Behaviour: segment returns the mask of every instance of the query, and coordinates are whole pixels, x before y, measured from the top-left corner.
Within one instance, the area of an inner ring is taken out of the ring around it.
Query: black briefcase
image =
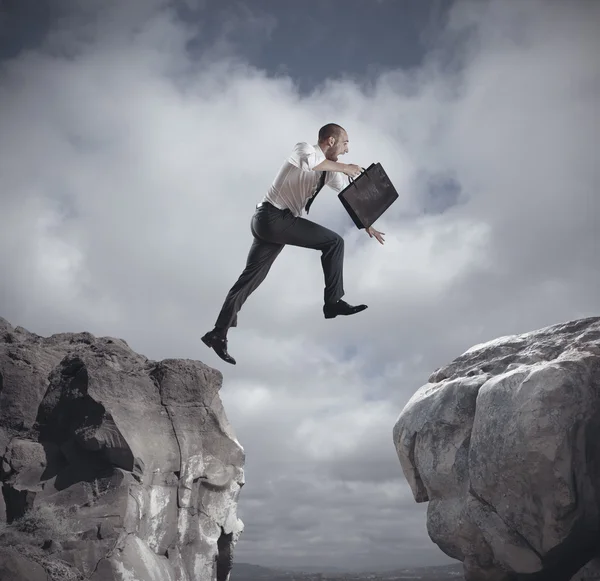
[[[380,163],[373,163],[355,179],[345,188],[338,195],[339,199],[354,222],[358,229],[370,227],[387,209],[399,196],[397,192]]]

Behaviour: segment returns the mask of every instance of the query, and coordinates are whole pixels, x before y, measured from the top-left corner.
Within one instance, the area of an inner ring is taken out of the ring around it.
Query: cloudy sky
[[[49,0],[43,9],[34,0],[0,1],[0,315],[39,334],[82,330],[120,337],[149,358],[196,358],[224,372],[222,396],[230,419],[247,453],[246,478],[238,510],[247,528],[237,548],[236,560],[265,565],[382,568],[451,562],[426,535],[426,505],[415,504],[393,448],[392,427],[404,404],[433,371],[477,342],[600,313],[600,213],[598,152],[600,80],[600,1],[551,1],[323,0],[319,2],[169,0]],[[242,270],[251,241],[249,223],[254,209],[297,140],[314,143],[319,126],[333,120],[349,132],[351,153],[340,160],[365,166],[380,160],[401,195],[375,226],[387,233],[384,247],[355,228],[332,190],[323,190],[309,216],[345,236],[345,299],[370,305],[358,316],[324,320],[321,309],[323,281],[318,252],[289,247],[279,256],[266,281],[248,300],[229,336],[229,349],[239,364],[228,366],[199,341],[213,325],[227,291]]]

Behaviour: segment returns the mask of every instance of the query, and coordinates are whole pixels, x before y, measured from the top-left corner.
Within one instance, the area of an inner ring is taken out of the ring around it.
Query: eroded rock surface
[[[90,581],[226,581],[231,570],[234,547],[243,527],[236,513],[238,496],[243,483],[244,453],[226,417],[219,395],[223,375],[198,361],[172,359],[155,362],[133,352],[123,340],[82,333],[59,334],[43,338],[0,319],[0,476],[2,483],[0,521],[11,523],[40,504],[66,508],[75,535],[61,544],[39,539],[53,559]],[[0,571],[11,571],[11,581],[24,581],[41,576],[39,562],[28,560],[0,527]]]
[[[590,318],[557,325],[522,335],[505,337],[474,347],[444,367],[437,370],[406,404],[395,425],[393,437],[402,468],[417,502],[429,502],[427,524],[430,537],[447,555],[462,561],[467,581],[559,580],[600,578],[597,558],[600,553],[600,318]]]

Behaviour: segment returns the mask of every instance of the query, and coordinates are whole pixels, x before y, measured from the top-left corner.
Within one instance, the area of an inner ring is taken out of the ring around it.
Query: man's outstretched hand
[[[382,232],[380,232],[371,226],[366,229],[366,231],[372,239],[373,235],[380,243],[380,244],[384,244],[384,240],[383,236],[386,234]]]

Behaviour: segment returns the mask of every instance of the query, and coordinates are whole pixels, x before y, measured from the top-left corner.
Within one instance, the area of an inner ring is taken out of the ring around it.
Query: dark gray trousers
[[[215,327],[226,332],[231,327],[237,327],[237,314],[248,297],[265,279],[274,261],[285,245],[297,246],[321,251],[321,261],[325,280],[324,299],[325,303],[336,302],[344,296],[343,277],[344,239],[331,230],[301,217],[296,217],[288,210],[280,210],[266,201],[257,207],[251,221],[251,231],[254,239],[249,252],[244,270],[229,292],[217,319]]]

